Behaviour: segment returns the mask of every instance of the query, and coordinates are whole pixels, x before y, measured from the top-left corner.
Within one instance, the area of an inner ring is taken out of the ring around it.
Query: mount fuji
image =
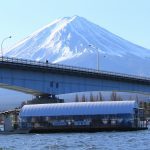
[[[35,60],[40,61],[45,61],[47,60],[52,63],[57,63],[96,69],[97,59],[97,55],[99,52],[99,62],[100,70],[110,71],[131,74],[146,76],[150,76],[149,68],[150,64],[150,50],[137,45],[130,42],[121,38],[99,26],[81,17],[77,16],[71,17],[66,17],[58,19],[35,32],[27,37],[7,51],[5,51],[5,56],[12,57]]]

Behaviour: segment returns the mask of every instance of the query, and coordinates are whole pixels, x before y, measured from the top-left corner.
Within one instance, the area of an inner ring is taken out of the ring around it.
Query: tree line
[[[90,102],[99,101],[105,101],[105,99],[101,92],[97,93],[99,94],[94,95],[91,93],[90,92],[90,96],[85,96],[85,94],[84,94],[81,96],[80,97],[77,93],[75,96],[75,102],[85,102],[92,101]],[[116,92],[112,92],[110,96],[110,100],[113,101],[122,101],[123,100],[119,94],[118,96]]]

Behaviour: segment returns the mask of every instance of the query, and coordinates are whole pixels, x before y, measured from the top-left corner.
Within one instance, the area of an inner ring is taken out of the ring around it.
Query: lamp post
[[[4,38],[1,43],[1,55],[3,61],[3,45],[4,41],[10,38],[12,38],[12,36],[10,36],[5,38]]]
[[[99,49],[93,45],[89,44],[89,47],[91,47],[95,49],[96,49],[97,55],[97,69],[99,72]]]

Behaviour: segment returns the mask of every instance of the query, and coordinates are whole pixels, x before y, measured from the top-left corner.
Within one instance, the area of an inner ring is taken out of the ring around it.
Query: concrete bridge
[[[69,93],[89,91],[123,91],[143,93],[150,94],[150,78],[143,77],[117,73],[100,71],[92,69],[83,68],[61,65],[57,64],[53,64],[46,62],[41,62],[19,59],[14,58],[0,57],[0,87],[3,88],[10,89],[38,96],[43,95],[52,95]]]

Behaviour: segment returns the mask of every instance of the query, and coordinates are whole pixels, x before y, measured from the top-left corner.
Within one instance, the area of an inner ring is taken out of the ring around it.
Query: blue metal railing
[[[29,65],[43,67],[53,68],[64,69],[75,71],[87,72],[92,73],[98,73],[104,75],[112,75],[118,77],[118,76],[121,77],[136,79],[141,80],[145,80],[150,81],[150,77],[146,77],[134,75],[127,74],[121,73],[110,72],[108,71],[99,70],[88,68],[79,67],[66,65],[60,64],[49,63],[40,61],[29,60],[27,59],[17,58],[11,57],[13,58],[5,57],[0,57],[0,63],[14,63],[25,65]]]

